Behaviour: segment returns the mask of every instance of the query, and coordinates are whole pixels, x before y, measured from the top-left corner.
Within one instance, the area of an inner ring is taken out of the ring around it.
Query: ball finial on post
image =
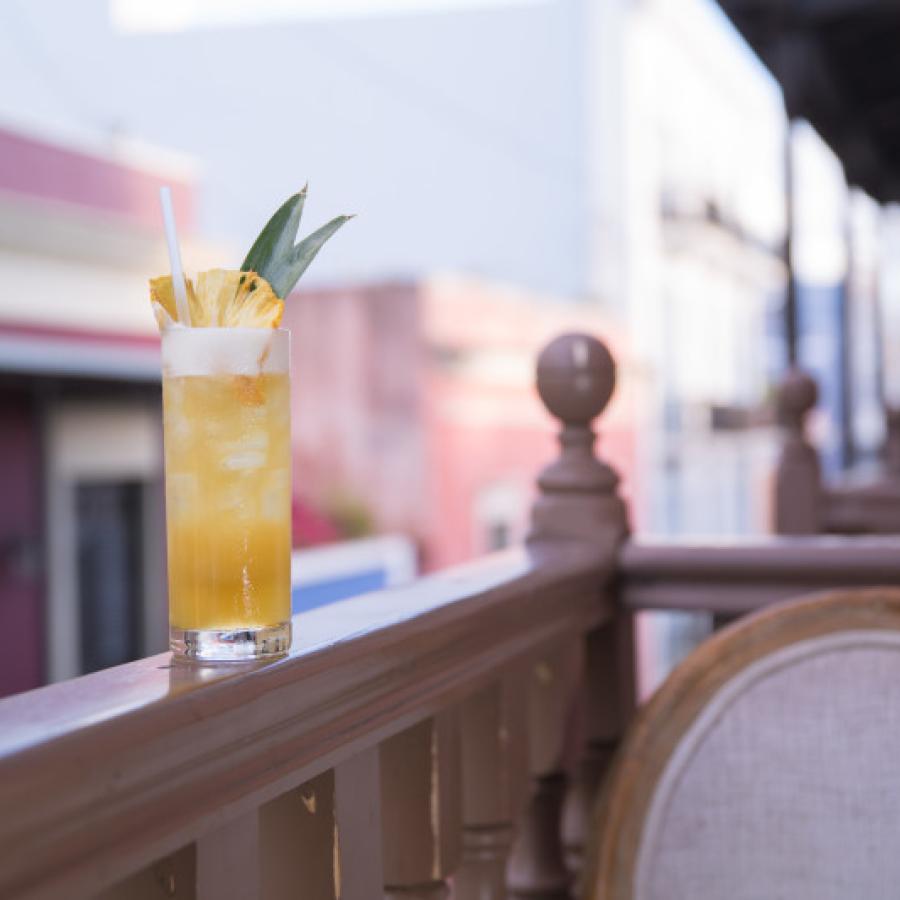
[[[784,426],[802,429],[806,418],[818,402],[818,390],[816,382],[808,373],[796,368],[792,368],[787,373],[777,391],[776,408],[779,422]]]
[[[526,543],[536,560],[557,559],[570,552],[587,553],[597,562],[597,585],[615,579],[621,547],[628,534],[627,510],[617,490],[619,479],[615,471],[595,454],[592,421],[606,409],[616,385],[616,364],[604,343],[586,334],[566,334],[551,342],[540,355],[537,365],[536,387],[548,411],[560,421],[560,454],[538,477],[539,495],[532,509],[532,527]],[[609,748],[619,735],[623,716],[609,686],[622,685],[623,709],[631,709],[630,686],[633,682],[632,621],[625,612],[590,634],[585,649],[588,662],[585,673],[590,683],[574,716],[583,723],[584,755],[574,781],[566,788],[566,775],[558,769],[533,769],[535,792],[518,832],[508,869],[512,898],[569,896],[570,878],[583,858],[594,795]],[[551,724],[558,709],[566,706],[569,687],[560,680],[550,703],[546,698],[534,706],[544,717],[531,719],[542,748],[546,748],[546,737],[559,729]]]
[[[566,334],[557,338],[545,347],[538,358],[536,383],[539,394],[548,411],[566,424],[587,425],[606,408],[615,388],[616,368],[612,355],[604,344],[592,336],[581,334]]]
[[[777,390],[776,409],[778,420],[784,431],[783,441],[775,472],[774,530],[779,534],[788,535],[816,534],[822,529],[823,493],[820,466],[816,450],[810,443],[805,432],[806,419],[818,401],[818,390],[815,380],[807,373],[797,368],[790,368]]]
[[[595,437],[591,423],[608,405],[616,385],[616,367],[614,359],[604,343],[588,334],[570,333],[558,337],[545,347],[538,358],[536,384],[538,392],[548,411],[563,423],[560,435],[561,452],[559,458],[544,469],[539,477],[540,496],[533,507],[529,545],[552,544],[560,540],[578,540],[601,544],[613,554],[628,531],[625,508],[616,491],[619,479],[614,470],[594,455],[593,448]]]

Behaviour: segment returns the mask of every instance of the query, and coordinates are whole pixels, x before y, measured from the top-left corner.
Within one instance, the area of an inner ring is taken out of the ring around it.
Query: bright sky
[[[203,232],[212,238],[244,243],[296,171],[313,177],[323,219],[343,205],[375,224],[343,237],[347,253],[317,267],[323,278],[345,277],[349,259],[355,276],[449,265],[472,271],[510,271],[546,290],[571,290],[571,283],[558,274],[578,268],[569,247],[579,246],[571,196],[582,196],[573,178],[585,150],[572,123],[583,90],[568,60],[580,13],[572,0],[83,0],[76,13],[68,0],[19,0],[0,5],[0,83],[16,84],[16,91],[0,92],[0,116],[13,122],[34,118],[68,134],[94,129],[102,143],[123,136],[173,148],[200,161]],[[766,106],[780,111],[779,91],[713,0],[655,0],[634,7],[659,17],[668,36],[683,32],[692,52],[668,66],[651,57],[651,67],[663,84],[675,138],[666,142],[666,159],[681,182],[694,180],[728,202],[754,234],[776,240],[780,226],[778,118],[764,112]],[[802,274],[812,281],[831,281],[841,266],[840,242],[840,173],[815,139],[803,141],[797,153],[812,157],[798,186],[798,225],[812,234],[795,245]],[[267,170],[259,171],[250,164],[254,155],[212,133],[203,122],[218,121],[225,135],[244,125],[247,108],[267,120],[289,105],[292,111],[277,145],[266,146]],[[240,27],[253,23],[274,49],[265,66],[217,66],[215,62],[243,47]],[[504,217],[526,185],[543,212],[533,223]],[[556,241],[540,254],[521,254],[526,223],[535,242]],[[472,196],[501,218],[471,217]],[[314,84],[316,89],[294,94],[292,83]],[[300,57],[290,36],[309,42]],[[477,29],[464,13],[478,11]],[[516,105],[528,97],[529,116]],[[460,17],[427,15],[456,10]]]
[[[238,26],[250,23],[258,24],[282,21],[436,12],[488,7],[519,6],[544,3],[550,0],[109,0],[112,22],[120,30],[127,33],[177,31],[206,27]]]

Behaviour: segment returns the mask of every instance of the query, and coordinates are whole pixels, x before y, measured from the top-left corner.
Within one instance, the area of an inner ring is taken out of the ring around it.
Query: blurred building
[[[314,2],[161,3],[154,0],[45,0],[39,5],[13,0],[0,12],[0,78],[18,88],[0,96],[0,117],[9,122],[54,122],[63,146],[9,132],[1,148],[0,312],[13,339],[0,344],[20,405],[48,460],[39,473],[54,484],[54,436],[82,429],[90,459],[100,428],[97,395],[113,431],[158,432],[157,351],[145,295],[146,276],[165,269],[153,194],[161,176],[177,185],[189,270],[235,260],[282,198],[310,175],[309,227],[344,209],[361,214],[320,256],[288,310],[295,350],[296,487],[303,501],[294,523],[310,540],[390,529],[415,537],[427,567],[455,561],[521,536],[534,469],[549,455],[547,432],[528,389],[533,352],[552,333],[581,326],[613,336],[629,388],[605,440],[629,484],[635,517],[647,531],[729,533],[766,530],[773,437],[763,409],[784,364],[785,114],[779,87],[712,0],[517,0]],[[829,163],[806,185],[798,178],[795,222],[802,361],[821,375],[824,403],[816,424],[835,467],[878,444],[877,269],[863,197],[856,217],[846,214],[842,173]],[[84,655],[66,592],[72,583],[72,534],[67,555],[52,565],[47,610],[61,609],[65,650],[48,652],[53,670],[65,675]],[[832,249],[852,223],[858,252],[852,271],[800,266],[801,258],[838,259]],[[249,46],[266,48],[266,66],[233,66]],[[813,201],[834,189],[838,201],[822,216]],[[135,138],[175,149],[185,157],[145,149]],[[867,388],[851,409],[848,378]],[[855,325],[852,353],[841,335],[851,317]],[[158,442],[141,473],[159,466]],[[845,300],[851,290],[864,299],[849,313]],[[51,487],[39,509],[55,510]]]
[[[0,521],[0,627],[16,638],[0,666],[0,693],[13,692],[155,652],[167,644],[159,344],[147,297],[147,277],[167,269],[157,219],[157,186],[172,183],[191,269],[222,263],[226,249],[205,246],[193,237],[194,173],[142,151],[139,158],[10,130],[0,132],[0,441],[2,488],[7,498]],[[295,537],[311,542],[390,531],[413,537],[427,567],[442,565],[507,545],[523,536],[536,471],[553,456],[552,433],[531,390],[535,347],[569,326],[611,333],[595,311],[572,316],[551,299],[475,280],[447,276],[412,282],[390,282],[297,294],[288,303],[285,323],[293,332],[295,479]],[[621,390],[608,449],[624,471],[631,456],[626,392]]]
[[[28,78],[17,106],[119,139],[125,134],[172,146],[203,160],[197,218],[202,233],[244,246],[284,194],[309,175],[314,183],[307,217],[314,222],[347,208],[361,215],[317,261],[307,284],[421,283],[438,271],[458,272],[513,286],[572,312],[582,305],[598,309],[632,337],[632,351],[642,381],[640,466],[665,498],[639,514],[660,530],[765,528],[765,514],[746,489],[746,472],[763,472],[767,434],[733,427],[766,399],[773,371],[772,306],[781,303],[784,279],[779,257],[784,231],[783,164],[784,113],[779,88],[712,0],[474,0],[411,5],[390,0],[276,3],[269,0],[223,5],[203,0],[184,6],[139,0],[88,3],[91,13],[51,0],[54,16],[42,16],[17,0],[8,13],[12,33],[26,38],[72,78],[64,90],[52,76]],[[248,123],[278,122],[278,139],[253,141],[251,152],[223,135],[244,134]],[[239,57],[248,43],[267,48],[268,66],[244,70],[209,62]],[[28,43],[11,41],[0,71],[38,62],[21,58]],[[723,480],[713,486],[707,476],[713,461]]]
[[[661,530],[720,527],[733,531],[765,528],[765,511],[739,485],[766,467],[764,433],[733,428],[742,416],[729,410],[760,406],[783,367],[783,271],[779,263],[785,232],[785,112],[780,88],[713,0],[367,0],[161,3],[156,0],[46,0],[39,5],[10,0],[0,30],[0,76],[18,89],[0,98],[0,115],[48,120],[116,145],[129,135],[177,149],[203,161],[196,206],[199,233],[234,246],[247,245],[270,210],[308,175],[314,180],[308,217],[319,220],[347,208],[361,217],[340,235],[341,251],[325,250],[310,275],[309,285],[418,282],[438,271],[464,272],[573,305],[583,302],[599,306],[633,336],[632,349],[647,386],[639,463],[672,497],[644,514]],[[853,445],[869,455],[879,436],[872,396],[872,304],[864,297],[848,317],[842,315],[845,272],[834,280],[813,276],[805,309],[807,365],[839,380],[822,386],[828,414],[821,422],[835,466],[851,461]],[[816,198],[844,190],[840,166],[817,170],[810,190],[797,183],[797,245],[823,231]],[[686,483],[705,483],[710,463],[693,452],[713,445],[723,480],[705,499]],[[239,57],[249,44],[267,47],[267,66],[247,69],[220,64]],[[853,352],[826,348],[846,318],[856,323]],[[850,408],[848,378],[869,397]],[[731,498],[721,514],[708,498],[724,493]],[[873,280],[856,266],[853,290]],[[692,510],[688,520],[670,513],[680,506]],[[250,125],[253,141],[237,141]]]
[[[609,321],[587,308],[575,314],[544,298],[470,278],[443,276],[416,282],[395,282],[299,293],[286,308],[286,325],[292,330],[293,392],[296,452],[295,491],[339,520],[351,511],[379,531],[407,533],[417,541],[425,568],[444,566],[519,541],[525,534],[536,472],[553,456],[553,434],[532,390],[535,348],[561,332],[578,328],[606,335],[622,365],[622,386],[604,424],[603,451],[625,476],[627,493],[633,493],[633,405],[627,348]]]
[[[180,216],[188,231],[194,214],[191,170],[168,159],[109,154],[35,133],[0,129],[0,419],[3,503],[0,518],[0,630],[10,638],[0,666],[0,692],[19,690],[131,658],[161,646],[165,624],[158,338],[145,299],[147,273],[162,265],[156,211],[158,185],[171,182]]]
[[[772,358],[781,354],[781,334],[770,329],[784,296],[785,270],[781,257],[785,226],[783,144],[785,119],[778,87],[712,2],[648,0],[631,6],[624,35],[626,126],[624,131],[628,265],[628,321],[635,354],[647,367],[648,394],[641,411],[641,470],[648,480],[646,527],[666,533],[734,533],[767,529],[767,483],[774,440],[760,413],[779,371]]]

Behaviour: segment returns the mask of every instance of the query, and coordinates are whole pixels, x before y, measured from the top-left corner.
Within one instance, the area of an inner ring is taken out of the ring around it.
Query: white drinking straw
[[[163,218],[174,291],[179,321],[188,326],[192,325],[177,235],[171,192],[169,186],[162,186],[160,190],[160,202]]]

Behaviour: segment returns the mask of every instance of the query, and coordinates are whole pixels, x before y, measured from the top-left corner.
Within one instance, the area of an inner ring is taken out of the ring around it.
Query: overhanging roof
[[[110,380],[133,383],[158,383],[161,378],[160,338],[152,336],[81,330],[0,322],[0,373],[67,378],[86,378]]]
[[[808,119],[843,162],[848,182],[859,187],[880,201],[900,201],[900,0],[718,0],[722,8],[783,87],[788,115]]]

